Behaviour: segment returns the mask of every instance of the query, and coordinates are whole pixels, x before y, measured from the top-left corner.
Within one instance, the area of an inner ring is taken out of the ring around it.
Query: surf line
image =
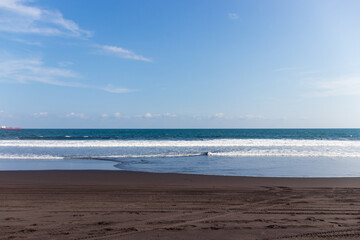
[[[63,157],[63,159],[67,159],[71,160],[69,159],[82,160],[94,160],[105,161],[109,161],[118,163],[121,162],[117,160],[112,158],[95,157],[93,156],[65,156],[67,157]]]
[[[156,154],[150,155],[152,154],[146,155],[119,155],[99,156],[67,156],[62,158],[67,159],[85,159],[96,160],[111,161],[120,162],[116,160],[119,158],[154,158],[158,157],[159,158],[178,157],[184,157],[203,156],[209,156],[212,154],[209,152],[200,152],[202,153],[198,153],[178,154]]]

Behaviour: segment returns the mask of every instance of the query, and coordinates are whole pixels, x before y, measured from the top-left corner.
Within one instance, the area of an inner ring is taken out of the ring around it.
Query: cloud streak
[[[156,118],[176,118],[177,116],[176,114],[168,113],[160,114],[147,113],[143,114],[137,115],[134,117],[139,118],[143,118],[147,119]]]
[[[28,34],[36,34],[48,36],[65,36],[81,38],[92,38],[93,32],[81,29],[74,21],[64,18],[61,12],[57,10],[50,10],[35,6],[28,6],[28,0],[0,0],[0,31],[4,32]],[[135,53],[133,51],[116,46],[94,44],[94,46],[98,49],[101,54],[112,55],[121,58],[141,61],[152,62],[151,59]],[[41,45],[41,43],[28,41],[24,39],[15,38],[14,41],[21,42],[28,45]]]
[[[82,119],[86,118],[85,114],[81,113],[76,113],[72,112],[68,114],[66,114],[67,119],[68,118],[78,118]]]
[[[33,116],[36,118],[44,117],[48,116],[48,112],[40,112],[38,113],[33,113]]]
[[[340,78],[333,80],[331,80],[307,79],[305,84],[311,89],[312,93],[312,95],[320,97],[341,96],[356,96],[356,95],[360,96],[360,77],[346,77],[344,78]]]
[[[16,33],[36,34],[45,35],[62,35],[74,37],[80,37],[87,38],[92,36],[91,32],[80,28],[76,23],[63,17],[62,13],[56,10],[49,10],[34,6],[25,5],[30,1],[22,0],[0,0],[0,31]]]
[[[14,82],[24,83],[33,82],[37,82],[54,85],[63,86],[76,86],[80,87],[81,84],[74,82],[59,81],[58,78],[77,78],[80,76],[71,70],[51,67],[45,67],[41,61],[36,59],[16,59],[14,60],[8,60],[0,62],[0,76],[2,80]]]
[[[99,53],[116,56],[121,58],[135,60],[148,62],[152,62],[152,60],[141,55],[136,54],[133,52],[129,50],[119,47],[115,46],[103,45],[96,45],[99,49]]]
[[[13,33],[7,38],[20,43],[36,46],[42,46],[41,42],[27,41],[21,34],[36,34],[46,36],[64,36],[82,39],[86,39],[92,37],[92,32],[80,28],[74,21],[64,18],[62,13],[57,10],[52,10],[42,7],[34,5],[32,0],[0,0],[0,32]],[[27,83],[34,82],[59,86],[96,89],[116,94],[134,92],[133,89],[111,86],[97,86],[85,84],[72,80],[80,78],[79,74],[66,68],[72,62],[59,62],[59,67],[51,67],[47,66],[41,61],[37,59],[9,59],[2,62],[0,58],[0,81],[4,81],[22,83]],[[151,59],[135,53],[133,51],[116,46],[92,44],[86,46],[96,49],[100,54],[115,56],[121,58],[139,61],[152,62]],[[14,37],[13,34],[20,34],[19,37]]]
[[[224,116],[224,113],[217,113],[213,116],[216,118],[224,118],[225,114]]]
[[[135,91],[133,90],[125,88],[111,87],[112,86],[104,87],[94,86],[81,83],[74,81],[68,81],[68,79],[77,79],[82,77],[75,72],[65,68],[61,68],[51,67],[44,66],[43,62],[37,59],[16,59],[12,60],[0,61],[0,78],[2,81],[20,83],[28,83],[35,82],[52,85],[69,87],[86,88],[96,89],[105,91],[113,93],[123,93]]]
[[[42,43],[41,42],[33,41],[29,41],[24,39],[18,38],[12,38],[11,40],[16,42],[28,45],[41,47],[42,45]]]
[[[133,92],[136,90],[125,88],[121,88],[110,86],[106,87],[104,87],[98,88],[104,91],[106,91],[112,93],[126,93]]]

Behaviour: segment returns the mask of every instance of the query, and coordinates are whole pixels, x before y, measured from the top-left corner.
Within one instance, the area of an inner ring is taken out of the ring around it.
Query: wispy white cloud
[[[13,38],[10,40],[17,42],[28,45],[41,47],[42,45],[42,43],[37,41],[31,41],[19,38]]]
[[[75,82],[58,81],[59,78],[77,78],[80,76],[71,70],[59,68],[49,67],[44,66],[43,62],[37,59],[16,59],[12,60],[0,61],[0,78],[7,81],[23,83],[32,82],[30,81],[61,86],[73,86],[80,87],[83,85]]]
[[[109,118],[116,119],[130,119],[134,117],[127,115],[125,115],[119,112],[116,112],[108,116]]]
[[[93,34],[89,31],[81,29],[76,23],[63,17],[62,13],[56,10],[50,10],[35,6],[28,5],[28,3],[33,1],[23,0],[0,0],[0,31],[18,33],[28,33],[46,35],[64,35],[74,37],[89,37]]]
[[[62,13],[57,10],[48,9],[34,4],[35,0],[0,0],[0,32],[4,32],[13,33],[6,37],[10,40],[29,45],[42,46],[41,42],[30,41],[24,38],[23,34],[38,34],[46,36],[67,36],[77,38],[88,38],[92,36],[91,32],[80,28],[74,21],[64,18]],[[109,85],[105,86],[97,86],[85,84],[72,80],[80,78],[80,74],[65,68],[72,64],[70,61],[58,62],[58,67],[50,67],[45,64],[39,59],[6,59],[5,61],[0,59],[0,81],[7,81],[21,83],[26,83],[35,82],[52,85],[93,89],[96,89],[116,94],[132,92],[136,90],[127,88]],[[93,44],[89,46],[96,49],[101,53],[116,56],[122,58],[141,61],[151,62],[152,60],[126,49],[115,46]],[[14,37],[14,34],[22,34],[20,37]]]
[[[304,80],[305,84],[311,91],[310,95],[319,97],[338,96],[351,96],[360,95],[360,77],[342,77],[344,78],[333,79],[335,80],[313,79],[308,79]]]
[[[80,75],[73,71],[65,68],[61,68],[51,67],[45,66],[41,60],[35,59],[15,59],[11,60],[0,61],[0,81],[14,82],[19,83],[26,83],[35,82],[52,85],[61,86],[83,88],[88,88],[101,90],[114,93],[124,93],[134,91],[129,89],[124,88],[95,86],[82,83],[74,81],[70,81],[67,79],[77,79],[81,77]]]
[[[39,8],[23,5],[22,3],[28,2],[30,1],[20,0],[2,0],[0,3],[0,8],[9,11],[14,12],[20,15],[28,16],[38,19],[41,17],[41,12],[42,12]]]
[[[235,13],[228,13],[228,15],[229,19],[233,20],[237,20],[239,18],[237,14]]]
[[[68,118],[82,118],[80,119],[86,118],[85,114],[81,113],[77,113],[71,112],[72,113],[66,114],[67,119]]]
[[[175,114],[170,113],[166,113],[162,115],[165,117],[175,118],[178,116]]]
[[[122,117],[122,114],[119,112],[115,112],[114,115],[114,117],[118,118]]]
[[[187,116],[194,119],[203,121],[204,120],[213,120],[220,119],[225,121],[230,120],[264,120],[269,118],[259,115],[248,114],[238,115],[228,115],[220,112],[220,113],[211,114],[207,115],[202,115],[198,114],[190,116]]]
[[[111,93],[126,93],[133,92],[136,90],[125,88],[121,88],[109,86],[105,87],[98,88],[100,89]]]
[[[143,116],[146,118],[149,118],[158,117],[161,115],[159,114],[155,114],[147,113]]]
[[[226,115],[223,113],[217,113],[213,116],[216,118],[222,118]]]
[[[37,113],[33,113],[33,116],[37,118],[41,117],[45,117],[48,116],[48,112],[41,112]]]
[[[128,59],[141,61],[152,62],[152,60],[141,55],[136,54],[133,52],[129,50],[119,47],[115,46],[103,45],[96,45],[96,47],[100,50],[97,52],[104,54],[113,55],[122,58]]]
[[[175,114],[167,113],[161,114],[145,113],[146,114],[141,114],[134,116],[137,118],[144,118],[148,119],[153,118],[174,118],[178,116]]]
[[[239,119],[243,119],[252,120],[250,119],[255,120],[263,120],[268,119],[268,118],[261,115],[246,114],[238,117]]]
[[[32,4],[33,0],[0,0],[0,32],[6,32],[16,34],[37,34],[47,36],[65,36],[79,38],[89,38],[94,34],[91,32],[80,28],[74,21],[64,18],[62,13],[57,10],[51,10]],[[133,51],[116,46],[92,44],[91,47],[95,47],[99,53],[115,56],[121,58],[141,61],[152,62],[151,59],[135,53]],[[42,46],[40,42],[26,40],[22,38],[10,38],[11,40],[30,45]],[[125,91],[124,89],[119,89],[112,91],[117,93]],[[107,91],[110,89],[105,89],[103,90]]]

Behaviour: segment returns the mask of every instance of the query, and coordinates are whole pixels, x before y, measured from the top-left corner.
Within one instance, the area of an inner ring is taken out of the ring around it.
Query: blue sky
[[[33,128],[283,128],[310,127],[360,127],[360,27],[360,2],[347,0],[274,1],[219,1],[209,0],[155,1],[81,0],[74,1],[58,0],[0,0],[0,124]]]

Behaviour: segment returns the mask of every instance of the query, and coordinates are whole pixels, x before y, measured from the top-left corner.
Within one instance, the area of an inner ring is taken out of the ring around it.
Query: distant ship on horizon
[[[0,130],[1,129],[23,129],[20,127],[13,127],[1,126]]]

